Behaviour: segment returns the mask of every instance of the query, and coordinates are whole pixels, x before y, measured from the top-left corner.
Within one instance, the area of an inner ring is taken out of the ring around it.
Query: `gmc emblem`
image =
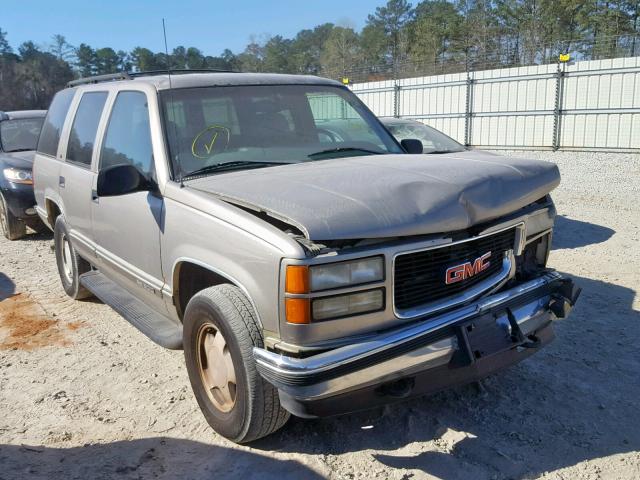
[[[491,250],[472,262],[468,262],[448,268],[445,275],[445,282],[447,285],[457,283],[472,277],[487,269],[490,265],[490,261],[488,260],[491,256]]]

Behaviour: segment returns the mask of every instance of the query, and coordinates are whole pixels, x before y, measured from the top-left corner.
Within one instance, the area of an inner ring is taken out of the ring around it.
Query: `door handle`
[[[61,176],[59,176],[59,187],[64,188],[65,186],[65,177]]]
[[[93,189],[92,188],[91,194],[91,198],[94,203],[99,203],[99,197],[97,193],[97,190]]]

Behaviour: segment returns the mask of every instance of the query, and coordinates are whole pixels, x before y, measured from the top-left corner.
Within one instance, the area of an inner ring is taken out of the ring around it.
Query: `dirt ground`
[[[191,392],[181,352],[167,351],[153,344],[110,309],[96,301],[74,302],[66,298],[59,284],[49,235],[32,236],[17,242],[0,241],[0,479],[104,478],[261,479],[507,479],[640,479],[640,301],[637,295],[640,282],[640,155],[568,153],[519,153],[558,162],[564,179],[554,196],[560,213],[550,265],[573,276],[584,292],[571,317],[556,323],[557,339],[551,346],[521,364],[484,381],[484,391],[469,386],[377,410],[330,419],[307,421],[293,418],[282,431],[249,447],[237,447],[214,434],[204,421]]]

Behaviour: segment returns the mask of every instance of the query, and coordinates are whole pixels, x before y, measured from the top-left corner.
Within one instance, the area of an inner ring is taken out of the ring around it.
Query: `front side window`
[[[67,160],[87,167],[91,165],[94,146],[97,130],[107,97],[107,92],[90,92],[83,94],[76,113],[70,133],[66,156]]]
[[[273,165],[314,161],[340,157],[389,153],[402,153],[401,149],[373,115],[349,90],[339,87],[308,85],[265,85],[257,86],[206,87],[169,90],[160,93],[174,175],[185,177],[230,169],[263,167]]]
[[[36,149],[39,135],[43,124],[44,118],[25,118],[23,119],[16,119],[0,122],[0,145],[5,152],[10,152],[31,151]]]
[[[37,152],[52,156],[56,156],[61,133],[68,111],[76,91],[73,89],[66,89],[56,94],[50,106],[42,128],[37,147]]]
[[[141,92],[126,91],[118,93],[112,110],[101,151],[100,169],[126,164],[134,166],[144,175],[148,178],[155,178],[147,98],[145,94]]]

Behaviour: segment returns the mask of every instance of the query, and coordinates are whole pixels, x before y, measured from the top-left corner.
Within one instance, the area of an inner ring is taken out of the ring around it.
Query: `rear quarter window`
[[[75,89],[66,89],[56,94],[50,106],[42,128],[37,147],[37,152],[52,156],[56,156],[61,133],[69,108],[75,94]]]

